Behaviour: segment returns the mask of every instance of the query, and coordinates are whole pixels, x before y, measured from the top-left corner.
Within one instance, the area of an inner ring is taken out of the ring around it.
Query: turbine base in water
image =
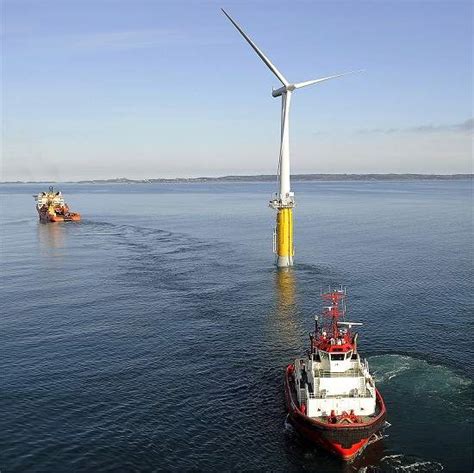
[[[293,257],[291,256],[277,256],[276,260],[276,264],[278,268],[284,268],[293,266]]]
[[[277,255],[276,262],[277,267],[281,268],[293,266],[294,251],[293,240],[293,216],[291,207],[278,208],[277,218],[277,222],[275,234],[274,251]]]

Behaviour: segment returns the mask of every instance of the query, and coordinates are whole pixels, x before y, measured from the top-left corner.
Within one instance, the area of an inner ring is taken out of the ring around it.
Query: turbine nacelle
[[[288,86],[284,86],[277,89],[272,88],[272,96],[274,97],[278,97],[285,93],[289,92],[287,91],[293,92],[291,91],[295,90],[295,85],[293,84],[289,84]]]

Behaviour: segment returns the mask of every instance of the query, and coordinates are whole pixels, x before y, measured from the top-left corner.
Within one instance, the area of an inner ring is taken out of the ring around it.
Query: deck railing
[[[315,369],[314,372],[315,376],[320,377],[364,377],[364,375],[363,371],[359,368],[354,368],[356,369],[349,369],[343,372],[337,372],[326,370],[319,370]]]
[[[374,398],[375,394],[371,393],[370,390],[366,390],[366,392],[364,393],[359,393],[351,395],[324,395],[312,393],[308,391],[306,393],[307,397],[311,399],[333,399],[354,398]]]

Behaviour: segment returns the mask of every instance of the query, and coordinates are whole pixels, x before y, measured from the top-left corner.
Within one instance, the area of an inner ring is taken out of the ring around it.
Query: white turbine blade
[[[246,34],[239,26],[228,14],[223,8],[222,11],[244,38],[250,45],[266,65],[285,86],[289,85],[289,83],[286,79],[265,55],[256,45]]]
[[[294,88],[296,89],[308,86],[325,81],[341,77],[347,75],[360,72],[363,72],[363,70],[360,70],[356,71],[352,71],[336,75],[326,77],[318,79],[312,80],[294,84]]]

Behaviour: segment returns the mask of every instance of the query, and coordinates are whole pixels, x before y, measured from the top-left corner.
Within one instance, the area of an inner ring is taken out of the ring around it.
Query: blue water
[[[48,187],[40,185],[1,185],[2,287],[1,343],[0,468],[2,472],[230,471],[327,472],[472,471],[472,375],[474,371],[474,351],[471,337],[473,296],[472,184],[467,181],[423,181],[415,182],[334,182],[294,183],[298,206],[295,210],[296,267],[289,273],[274,270],[271,244],[274,213],[265,206],[275,186],[269,183],[114,185],[60,185],[71,208],[83,214],[82,223],[39,225],[31,195]],[[306,350],[314,313],[318,312],[320,287],[341,283],[348,285],[350,318],[365,323],[360,334],[360,351],[366,354],[388,408],[388,437],[367,449],[353,464],[345,465],[304,441],[284,422],[283,367]]]

